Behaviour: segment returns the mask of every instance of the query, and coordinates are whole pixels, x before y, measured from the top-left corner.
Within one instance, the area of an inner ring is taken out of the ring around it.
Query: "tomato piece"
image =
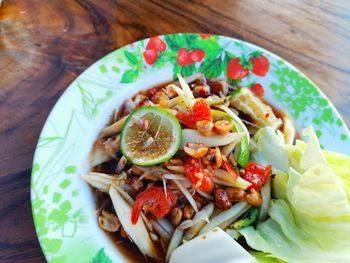
[[[267,166],[266,167],[252,162],[249,162],[246,167],[243,176],[242,174],[242,178],[248,181],[253,184],[247,189],[249,190],[253,188],[254,189],[258,191],[260,190],[263,185],[267,182],[270,177],[272,173],[272,167],[271,165]]]
[[[208,169],[204,169],[204,176],[201,184],[200,189],[205,192],[211,192],[213,188],[213,173],[211,173]]]
[[[131,219],[132,224],[136,224],[140,215],[141,211],[143,208],[148,211],[152,213],[156,218],[160,219],[167,215],[170,211],[177,201],[177,196],[172,191],[168,189],[166,195],[163,187],[152,186],[139,194],[136,198],[135,202],[132,208],[132,212]]]
[[[199,189],[205,192],[211,192],[213,188],[213,174],[208,167],[206,167],[202,160],[198,158],[187,158],[184,165],[185,174],[194,187]]]
[[[178,112],[176,115],[177,119],[183,124],[191,128],[195,128],[196,127],[194,118],[191,112]]]
[[[209,106],[202,98],[201,100],[197,100],[193,106],[193,112],[196,119],[196,121],[203,120],[210,120],[211,118],[211,111]]]
[[[192,111],[186,112],[178,112],[176,116],[179,121],[185,125],[191,128],[195,128],[196,126],[196,122],[203,120],[211,120],[211,111],[209,105],[203,100],[197,100],[193,106]]]
[[[221,167],[223,168],[231,174],[235,181],[237,179],[238,175],[235,170],[233,165],[231,164],[232,163],[226,160],[225,159],[222,163]]]
[[[157,88],[153,88],[147,91],[147,96],[151,98],[158,90]]]
[[[207,83],[210,87],[210,91],[215,94],[217,95],[221,95],[219,94],[224,91],[224,87],[222,82],[220,81],[213,81],[207,80]]]

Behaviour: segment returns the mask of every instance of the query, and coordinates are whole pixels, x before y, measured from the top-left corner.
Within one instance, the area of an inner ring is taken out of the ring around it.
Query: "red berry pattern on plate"
[[[197,62],[201,62],[203,59],[205,55],[205,51],[203,50],[202,50],[196,49],[198,50],[194,50],[190,52],[190,56],[193,61]]]
[[[151,65],[155,63],[158,57],[158,51],[154,49],[148,49],[150,50],[146,50],[143,52],[143,56],[145,60],[145,62],[149,65]]]
[[[262,52],[256,51],[258,52],[253,52],[249,60],[251,62],[252,66],[252,73],[258,76],[264,77],[267,73],[269,69],[270,65],[270,64],[267,58],[263,55],[262,56]]]
[[[163,40],[158,37],[152,37],[147,44],[146,47],[147,50],[153,49],[158,51],[160,52],[164,52],[166,49],[166,44]]]
[[[263,97],[264,95],[264,90],[263,86],[259,83],[256,83],[252,85],[250,89],[252,93],[259,97]]]
[[[203,33],[199,33],[199,35],[202,39],[214,37],[213,36],[212,34]]]
[[[228,64],[227,71],[227,75],[229,79],[238,80],[245,78],[249,73],[249,66],[247,66],[245,67],[241,61],[241,59],[237,57],[237,58],[232,59]]]
[[[177,63],[181,66],[184,66],[189,65],[194,63],[194,61],[191,57],[191,54],[188,49],[184,48],[180,48],[178,51],[177,59]]]
[[[151,65],[155,63],[158,57],[158,52],[163,52],[165,51],[167,47],[165,42],[161,39],[158,37],[153,37],[151,38],[150,38],[146,46],[146,50],[143,52],[143,56],[145,60],[145,62],[149,65]]]
[[[145,50],[137,50],[130,52],[126,52],[127,59],[131,68],[125,72],[122,78],[122,83],[130,83],[136,80],[144,71],[148,70],[148,66],[159,68],[166,64],[174,65],[173,72],[174,79],[179,72],[183,76],[189,76],[199,72],[214,79],[219,77],[223,74],[227,77],[232,85],[238,85],[245,77],[250,83],[252,75],[261,76],[265,76],[269,70],[270,64],[266,56],[260,51],[250,51],[242,49],[240,54],[234,54],[227,50],[225,46],[221,46],[215,36],[210,34],[198,33],[200,34],[180,35],[171,35],[151,37],[144,45]],[[137,60],[143,56],[142,62]],[[262,94],[261,90],[256,94]],[[139,63],[143,63],[142,67]]]

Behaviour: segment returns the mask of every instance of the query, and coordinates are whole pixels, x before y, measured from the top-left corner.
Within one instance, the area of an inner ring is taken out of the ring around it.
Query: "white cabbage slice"
[[[284,139],[276,133],[272,127],[266,127],[258,130],[254,137],[255,145],[252,156],[253,161],[263,165],[272,165],[274,170],[288,171],[289,165],[288,155],[285,149]]]
[[[244,135],[244,133],[239,132],[231,133],[227,133],[223,135],[217,135],[205,136],[200,133],[196,130],[192,129],[183,129],[182,132],[182,141],[181,148],[182,148],[189,143],[201,143],[205,144],[209,147],[222,146],[232,143],[234,141],[238,141],[242,139]]]
[[[172,254],[170,258],[170,263],[193,263],[197,262],[204,263],[223,262],[228,263],[252,263],[256,262],[254,258],[238,243],[226,233],[219,228],[214,228],[214,229],[191,240],[178,247]]]

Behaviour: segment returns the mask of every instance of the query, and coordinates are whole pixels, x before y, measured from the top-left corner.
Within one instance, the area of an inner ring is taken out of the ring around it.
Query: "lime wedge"
[[[225,112],[220,111],[216,110],[211,110],[211,114],[214,122],[218,120],[225,120],[232,121],[234,122],[234,126],[233,131],[240,132],[244,132],[248,135],[244,136],[241,142],[237,145],[236,150],[237,162],[244,168],[247,164],[249,160],[249,135],[248,131],[246,129],[244,124],[237,116],[233,115],[232,116]]]
[[[134,164],[142,166],[148,166],[161,163],[171,158],[177,151],[181,143],[182,134],[180,125],[176,117],[172,115],[162,108],[155,106],[145,106],[137,109],[128,117],[121,131],[120,148],[123,154],[128,160]]]

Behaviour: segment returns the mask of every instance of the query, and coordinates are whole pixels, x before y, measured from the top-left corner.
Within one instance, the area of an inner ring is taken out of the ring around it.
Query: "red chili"
[[[152,97],[158,90],[157,88],[153,88],[147,91],[147,95],[148,97]]]
[[[140,215],[142,209],[145,209],[148,213],[148,211],[152,213],[156,218],[160,219],[169,213],[172,207],[176,204],[177,200],[177,196],[172,191],[168,189],[166,195],[164,189],[165,188],[153,186],[138,194],[136,198],[135,202],[132,208],[132,212],[131,219],[132,224],[136,224]]]

